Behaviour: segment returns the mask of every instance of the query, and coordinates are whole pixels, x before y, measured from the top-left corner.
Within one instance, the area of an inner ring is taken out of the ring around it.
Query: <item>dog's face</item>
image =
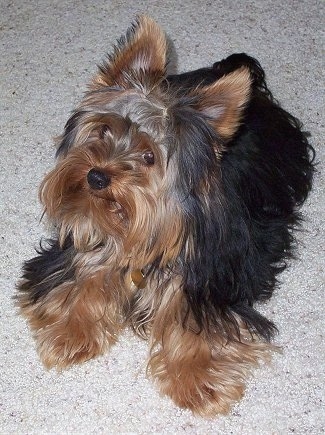
[[[219,162],[225,146],[238,127],[243,109],[249,98],[250,90],[250,76],[246,69],[239,70],[222,78],[211,85],[187,90],[171,87],[166,79],[167,43],[164,34],[150,18],[142,17],[119,44],[92,82],[84,100],[67,123],[59,142],[57,166],[46,177],[41,187],[41,198],[48,216],[58,227],[62,244],[69,234],[78,250],[88,250],[113,242],[142,266],[158,260],[162,265],[167,263],[185,249],[190,255],[194,245],[189,236],[193,231],[193,221],[204,221],[211,207],[215,207],[216,197],[222,197]]]

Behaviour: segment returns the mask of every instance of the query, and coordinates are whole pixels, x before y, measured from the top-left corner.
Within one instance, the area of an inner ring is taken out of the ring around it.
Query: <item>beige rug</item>
[[[126,1],[122,0],[108,1],[42,0],[18,1],[0,0],[0,271],[0,434],[236,434],[319,434],[324,432],[324,372],[325,368],[324,329],[325,242],[324,227],[324,109],[324,4],[323,0],[181,1]],[[244,51],[259,59],[267,74],[270,87],[286,108],[302,119],[306,127],[312,134],[312,142],[318,152],[319,168],[313,193],[303,208],[306,220],[305,231],[300,234],[300,258],[281,277],[283,284],[271,302],[260,309],[279,326],[280,334],[276,340],[283,348],[283,354],[275,356],[272,366],[259,368],[249,383],[245,397],[228,416],[206,421],[174,407],[169,399],[160,397],[152,384],[145,377],[146,344],[127,333],[109,354],[63,373],[45,371],[39,361],[32,338],[24,320],[17,316],[12,300],[22,261],[33,255],[33,248],[47,231],[39,222],[41,213],[37,197],[37,189],[43,175],[53,164],[54,152],[51,138],[59,133],[99,62],[111,45],[126,29],[137,13],[147,13],[153,16],[169,34],[177,50],[180,71],[207,65],[231,53]]]

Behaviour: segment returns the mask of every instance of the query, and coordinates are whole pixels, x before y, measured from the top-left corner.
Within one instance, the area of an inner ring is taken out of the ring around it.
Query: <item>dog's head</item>
[[[248,70],[242,68],[221,78],[210,85],[184,89],[171,85],[168,81],[166,71],[168,51],[168,45],[164,34],[153,20],[147,17],[140,17],[136,23],[119,42],[90,84],[89,91],[66,125],[58,144],[58,163],[43,181],[40,193],[47,215],[58,227],[62,244],[68,235],[72,237],[76,250],[88,250],[113,241],[142,265],[157,261],[163,265],[177,257],[182,250],[186,250],[187,255],[195,255],[196,239],[200,239],[201,226],[208,225],[207,219],[222,201],[222,189],[220,185],[220,161],[224,148],[239,126],[243,108],[249,99],[251,79]]]

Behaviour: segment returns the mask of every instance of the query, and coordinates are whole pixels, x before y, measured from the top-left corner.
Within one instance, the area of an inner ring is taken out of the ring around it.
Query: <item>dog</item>
[[[167,74],[169,45],[165,34],[151,18],[142,15],[119,41],[93,78],[81,103],[72,114],[57,142],[57,164],[40,185],[40,198],[46,215],[53,226],[53,236],[39,247],[37,257],[25,262],[16,297],[18,306],[33,332],[40,357],[46,367],[62,369],[101,355],[118,340],[119,335],[126,326],[148,341],[150,348],[148,371],[162,393],[171,397],[175,404],[206,417],[229,412],[231,407],[243,394],[247,376],[260,361],[267,361],[277,347],[270,342],[276,331],[274,323],[263,316],[254,308],[254,302],[268,300],[277,284],[277,275],[285,268],[295,249],[294,229],[301,224],[300,208],[312,186],[314,152],[299,121],[280,106],[266,85],[264,72],[257,60],[245,54],[234,54],[210,67],[181,74]]]

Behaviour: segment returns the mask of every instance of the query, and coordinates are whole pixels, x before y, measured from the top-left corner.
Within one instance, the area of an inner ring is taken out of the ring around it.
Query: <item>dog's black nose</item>
[[[91,169],[88,173],[87,176],[87,180],[89,185],[92,189],[99,190],[106,188],[110,183],[110,178],[103,172],[99,170],[95,169]]]

